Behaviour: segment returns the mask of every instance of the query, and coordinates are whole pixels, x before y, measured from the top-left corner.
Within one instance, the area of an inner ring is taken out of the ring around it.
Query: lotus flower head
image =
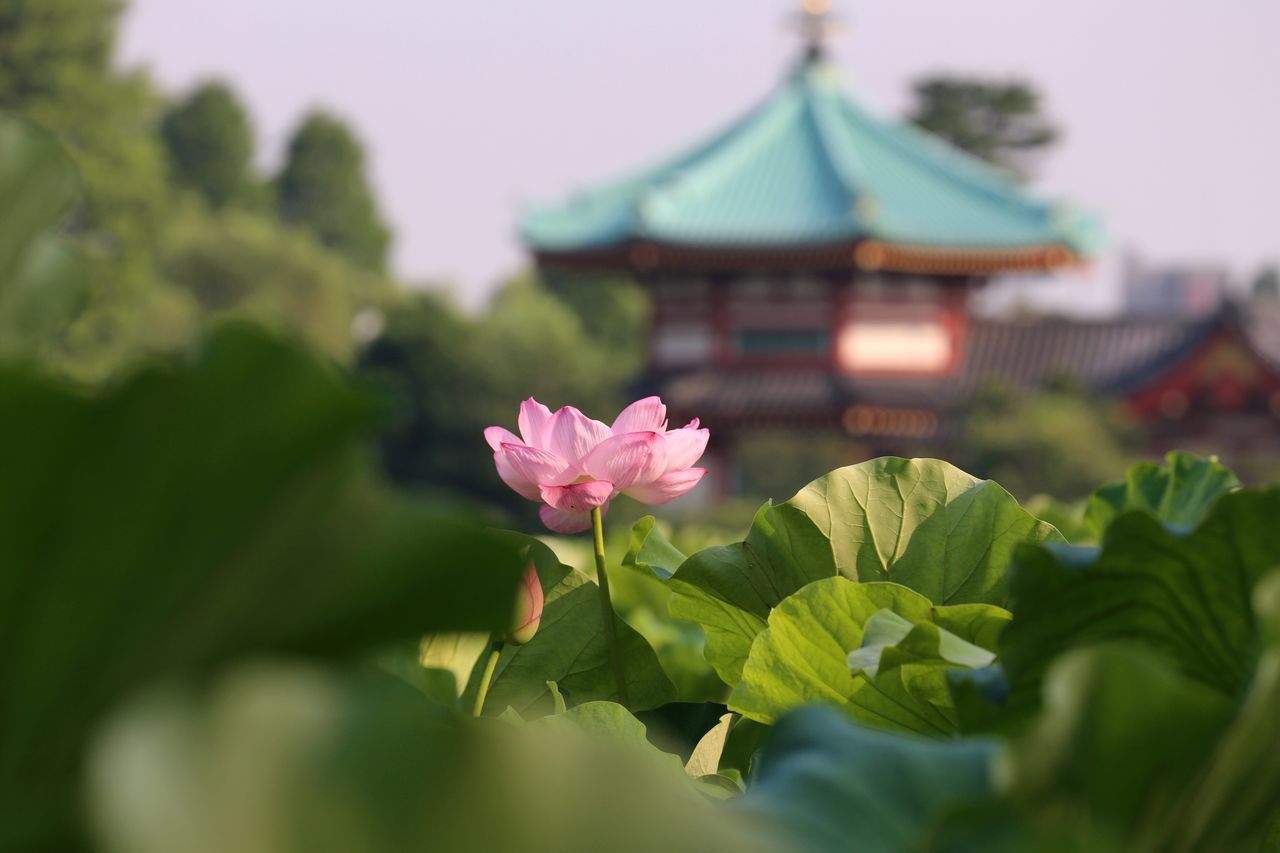
[[[680,429],[668,430],[666,407],[657,396],[641,399],[624,408],[611,426],[589,418],[574,407],[564,407],[554,412],[531,398],[522,402],[518,418],[519,436],[497,425],[485,429],[485,439],[493,450],[498,474],[515,492],[530,500],[541,502],[540,516],[547,528],[560,533],[577,533],[591,528],[590,512],[597,507],[606,513],[611,500],[621,492],[645,504],[664,504],[690,491],[707,471],[693,466],[704,452],[710,433],[695,420]]]

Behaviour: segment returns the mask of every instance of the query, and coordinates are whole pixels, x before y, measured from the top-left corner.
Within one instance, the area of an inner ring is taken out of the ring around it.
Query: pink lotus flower
[[[626,407],[610,426],[585,416],[574,407],[564,407],[554,413],[531,397],[521,404],[518,420],[519,436],[499,426],[488,427],[483,434],[493,450],[498,474],[516,492],[530,500],[543,502],[539,515],[547,528],[560,533],[577,533],[591,528],[590,511],[598,506],[604,514],[615,495],[623,493],[645,504],[666,504],[695,487],[707,469],[691,467],[704,453],[709,434],[696,419],[681,429],[667,430],[666,405],[657,397],[647,397]]]

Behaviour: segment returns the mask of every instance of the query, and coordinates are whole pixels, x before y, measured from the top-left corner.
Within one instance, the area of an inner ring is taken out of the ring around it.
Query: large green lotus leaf
[[[561,853],[704,853],[717,850],[762,853],[790,849],[769,827],[751,826],[702,797],[674,756],[662,755],[644,741],[644,727],[617,705],[589,702],[552,719],[528,723],[478,720],[442,712],[397,680],[358,681],[332,669],[260,664],[231,671],[203,690],[148,693],[112,717],[96,741],[87,792],[103,852],[116,853],[199,853],[203,851],[305,851],[309,853],[404,853],[410,851]]]
[[[1217,745],[1194,791],[1186,798],[1174,831],[1169,832],[1167,850],[1234,849],[1267,849],[1280,841],[1280,764],[1275,758],[1280,742],[1280,573],[1272,573],[1257,586],[1253,600],[1266,644],[1235,720]]]
[[[728,585],[741,583],[744,592],[748,569],[745,557],[745,543],[704,549],[691,556],[668,583],[673,595],[669,603],[669,612],[672,617],[698,623],[702,627],[705,639],[704,656],[725,683],[732,686],[738,683],[753,641],[765,627],[769,607],[760,602],[750,609],[735,604],[718,593],[737,597]]]
[[[908,664],[941,661],[968,669],[979,669],[990,666],[994,661],[994,653],[962,639],[955,634],[932,623],[915,624],[890,609],[883,609],[871,615],[863,627],[862,646],[849,653],[847,660],[852,670],[864,672],[870,678]],[[1003,627],[1003,620],[991,620],[983,623],[993,629]],[[993,644],[999,630],[988,630]],[[985,606],[959,606],[970,608]]]
[[[446,704],[454,704],[464,693],[475,669],[491,645],[490,635],[482,632],[452,632],[430,634],[422,638],[416,650],[415,660],[410,662],[402,661],[392,671],[416,684],[429,684],[433,689],[424,693],[433,698],[440,698],[440,692],[434,689],[440,676],[447,676],[451,686],[451,696]]]
[[[1184,826],[1188,807],[1195,808],[1195,788],[1235,709],[1230,698],[1183,675],[1165,659],[1137,646],[1103,645],[1069,652],[1054,663],[1046,677],[1044,706],[1028,729],[1014,738],[998,755],[997,789],[987,802],[970,804],[942,818],[927,849],[955,853],[977,850],[1011,853],[1046,850],[1076,853],[1263,849],[1256,845],[1243,847],[1221,835],[1208,843],[1191,841]]]
[[[0,846],[44,846],[44,832],[76,832],[79,789],[76,774],[90,727],[126,695],[156,677],[207,670],[235,658],[266,652],[344,657],[432,630],[491,630],[509,624],[522,562],[513,550],[458,514],[407,502],[386,492],[369,474],[363,442],[375,409],[328,364],[250,330],[233,327],[216,336],[193,364],[151,368],[117,387],[90,396],[20,371],[0,370],[0,613]]]
[[[1097,540],[1101,540],[1106,528],[1119,513],[1133,509],[1147,510],[1168,525],[1189,529],[1200,523],[1217,499],[1240,488],[1240,484],[1234,473],[1213,458],[1202,458],[1186,452],[1176,451],[1168,453],[1164,464],[1147,462],[1131,466],[1124,481],[1109,484],[1097,490],[1090,498],[1085,513],[1085,522]]]
[[[1199,527],[1187,533],[1170,530],[1145,510],[1122,513],[1108,527],[1101,548],[1029,547],[1019,550],[1011,576],[1012,608],[1017,618],[1000,639],[1000,656],[1016,700],[1035,702],[1043,673],[1054,657],[1072,648],[1112,640],[1139,642],[1166,655],[1191,677],[1235,697],[1243,689],[1252,670],[1258,642],[1256,621],[1248,604],[1258,578],[1280,563],[1280,487],[1257,492],[1238,492],[1220,497]]]
[[[843,578],[831,578],[810,584],[783,601],[770,615],[767,628],[755,639],[740,682],[729,699],[729,708],[760,722],[771,723],[786,712],[807,704],[832,704],[861,721],[884,728],[933,735],[954,734],[957,724],[945,677],[946,669],[991,663],[990,651],[1009,615],[991,604],[935,607],[919,593],[893,583],[858,584]],[[891,630],[906,622],[906,631],[883,630],[892,621]],[[874,652],[874,667],[868,655]]]
[[[670,607],[674,594],[667,580],[686,557],[667,540],[652,516],[646,516],[633,525],[627,552],[616,570],[611,569],[609,578],[615,601],[628,603],[625,613],[626,621],[648,640],[676,689],[675,701],[683,703],[722,702],[727,690],[704,656],[705,634],[701,625],[691,620],[673,618]]]
[[[940,460],[886,457],[837,470],[809,485],[774,513],[786,526],[801,515],[819,528],[839,574],[857,581],[891,581],[909,587],[937,604],[1005,603],[1005,572],[1015,546],[1023,542],[1062,541],[1057,530],[1023,510],[1009,493],[990,480],[980,480]]]
[[[707,776],[715,776],[720,770],[720,762],[735,715],[731,713],[725,713],[719,718],[718,722],[699,739],[685,765],[685,771],[693,778],[697,779]]]
[[[1069,502],[1060,500],[1044,494],[1033,495],[1023,504],[1024,508],[1038,518],[1052,525],[1061,533],[1065,540],[1073,544],[1095,543],[1096,539],[1090,526],[1086,523],[1085,516],[1088,500],[1084,499]]]
[[[855,850],[865,853],[909,853],[926,849],[932,823],[949,810],[970,801],[980,801],[991,795],[993,743],[985,741],[940,741],[871,730],[827,709],[810,708],[796,711],[782,718],[759,756],[753,784],[733,808],[760,822],[787,832],[793,840],[786,850],[831,853]]]
[[[704,549],[687,558],[672,579],[672,587],[680,595],[692,594],[691,587],[762,619],[785,597],[810,582],[835,575],[835,566],[831,559],[831,550],[812,523],[797,515],[785,524],[777,517],[783,507],[766,503],[757,512],[744,542]]]
[[[400,642],[379,651],[372,658],[372,663],[383,672],[396,677],[412,686],[438,706],[459,710],[459,693],[470,674],[470,669],[458,675],[458,667],[434,666],[427,667],[423,662],[422,648],[425,643],[409,640]],[[477,642],[487,645],[485,634],[476,633],[430,634],[431,639],[439,639],[443,641],[435,653],[443,657],[444,650],[451,641],[458,641],[463,647],[474,638]]]
[[[552,712],[554,703],[546,682],[554,682],[578,705],[597,700],[618,700],[617,691],[603,630],[598,586],[586,581],[546,604],[538,632],[528,644],[506,647],[501,655],[485,705],[486,713],[498,713],[510,706],[524,716],[537,716]],[[673,699],[675,690],[648,641],[615,614],[615,623],[627,681],[631,709],[643,710],[659,706]]]
[[[645,516],[633,525],[630,537],[628,550],[622,561],[623,565],[632,566],[642,571],[650,571],[663,580],[670,578],[677,568],[685,561],[686,557],[681,551],[671,544],[656,526],[656,519],[652,516]]]
[[[753,766],[762,745],[769,737],[774,728],[739,715],[734,715],[719,758],[719,771],[736,773],[742,778],[750,778],[753,773]]]
[[[1150,652],[1129,647],[1102,646],[1073,652],[1057,660],[1046,677],[1043,712],[1026,735],[1014,741],[1003,762],[1004,794],[1023,810],[1051,824],[1061,815],[1069,815],[1070,830],[1087,835],[1130,837],[1133,850],[1171,849],[1151,842],[1162,836],[1181,808],[1182,797],[1201,769],[1234,710],[1230,698],[1181,674],[1176,668]]]
[[[1131,642],[1104,644],[1068,651],[1050,666],[1043,683],[1043,708],[1027,730],[1014,738],[1000,760],[1000,798],[967,814],[954,816],[941,828],[939,850],[955,850],[1176,851],[1273,849],[1280,838],[1280,768],[1274,758],[1280,743],[1280,573],[1263,578],[1254,592],[1254,609],[1264,647],[1250,681],[1238,698],[1189,677],[1173,659]]]
[[[1071,652],[1055,662],[1046,679],[1044,707],[1033,726],[1002,749],[980,740],[922,741],[854,726],[828,711],[802,710],[782,719],[756,765],[756,781],[740,802],[744,809],[796,837],[795,849],[817,851],[859,849],[894,851],[1137,851],[1272,850],[1280,824],[1280,771],[1274,760],[1280,715],[1280,646],[1270,645],[1241,704],[1189,678],[1158,655],[1134,646],[1104,645]],[[1259,613],[1265,618],[1280,617],[1280,578],[1259,593]]]
[[[705,636],[704,656],[727,685],[737,685],[754,637],[763,629],[770,610],[790,594],[810,582],[836,575],[830,551],[815,525],[797,513],[785,524],[775,515],[783,509],[767,502],[758,510],[744,542],[704,549],[688,557],[668,583],[674,595],[668,607],[672,616],[702,624]]]
[[[857,581],[891,581],[912,588],[938,604],[1005,603],[1005,572],[1014,546],[1024,542],[1062,541],[1056,529],[1026,512],[998,485],[971,476],[944,462],[885,457],[834,471],[806,487],[792,499],[775,507],[767,503],[758,511],[744,543],[706,549],[687,558],[670,581],[674,593],[671,614],[703,624],[706,634],[706,657],[729,686],[737,685],[748,652],[771,608],[809,582],[838,575]]]
[[[556,713],[536,719],[532,724],[551,728],[568,725],[586,733],[624,740],[646,748],[653,748],[647,738],[645,725],[620,704],[606,701],[592,701],[569,708],[559,709]]]
[[[612,745],[624,745],[634,754],[648,756],[656,766],[663,768],[684,781],[689,779],[678,756],[660,750],[651,742],[646,725],[620,704],[608,701],[592,701],[569,708],[558,707],[555,713],[541,717],[527,724],[532,727],[583,734],[600,738]]]

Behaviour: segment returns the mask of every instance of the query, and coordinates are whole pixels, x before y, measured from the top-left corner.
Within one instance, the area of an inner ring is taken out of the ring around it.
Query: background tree
[[[386,330],[361,356],[360,371],[386,391],[391,415],[381,443],[386,470],[400,483],[418,488],[444,489],[478,502],[507,508],[514,513],[532,513],[537,507],[513,494],[492,471],[492,453],[480,436],[487,425],[513,423],[518,402],[531,395],[554,408],[569,403],[607,421],[622,403],[623,391],[636,374],[641,360],[615,341],[596,340],[572,305],[531,276],[515,278],[498,291],[485,313],[469,317],[440,294],[416,293],[388,308]],[[602,292],[591,303],[615,319],[628,313],[628,308],[609,307]],[[628,340],[634,334],[611,322],[613,333]],[[626,306],[631,291],[611,290]]]
[[[1079,383],[1061,378],[1039,393],[1027,393],[995,385],[982,389],[960,409],[958,421],[963,426],[953,448],[947,450],[945,457],[970,473],[995,480],[1023,501],[1043,492],[1068,502],[1089,495],[1098,483],[1119,479],[1140,453],[1140,433],[1115,405],[1090,398]]]
[[[8,109],[20,108],[34,101],[52,99],[85,82],[91,71],[108,67],[113,53],[116,21],[123,5],[119,0],[0,0],[0,102]]]
[[[322,112],[314,112],[305,119],[290,140],[286,164],[276,182],[278,213],[284,222],[303,226],[311,230],[323,244],[346,256],[360,266],[377,271],[385,270],[390,233],[382,218],[365,173],[365,157],[360,141],[342,120]]]
[[[356,268],[343,257],[321,247],[312,235],[292,229],[282,229],[277,222],[249,211],[233,210],[212,217],[197,209],[179,215],[167,234],[160,266],[166,279],[191,297],[198,306],[202,328],[228,317],[245,318],[300,339],[337,360],[349,361],[353,349],[352,320],[360,310],[389,300],[391,284],[375,274]]]
[[[115,376],[145,354],[187,347],[218,318],[243,315],[303,338],[340,360],[351,357],[353,314],[386,300],[391,283],[381,273],[389,237],[363,176],[363,155],[349,130],[334,121],[314,117],[296,137],[284,184],[290,188],[294,222],[303,221],[312,233],[283,226],[257,195],[264,187],[253,173],[250,122],[234,94],[220,83],[205,84],[165,113],[163,99],[144,75],[117,70],[114,55],[121,3],[116,0],[0,0],[0,108],[48,130],[68,153],[82,188],[74,207],[48,226],[71,237],[70,254],[82,261],[84,287],[77,292],[72,321],[44,331],[42,345],[32,348],[49,368],[92,382]],[[28,301],[0,300],[0,327],[33,330]]]
[[[158,237],[168,198],[163,149],[154,131],[156,97],[144,75],[119,73],[112,66],[120,4],[114,0],[0,0],[0,109],[21,116],[53,133],[68,153],[84,186],[84,196],[67,224],[85,258],[89,284],[84,312],[45,349],[60,367],[91,378],[111,371],[129,352],[170,347],[180,342],[187,334],[189,309],[174,290],[161,286],[155,270]]]
[[[1022,81],[998,81],[942,76],[932,76],[916,82],[913,88],[915,103],[908,116],[911,122],[967,152],[1018,175],[1025,175],[1029,159],[1059,139],[1059,130],[1041,113],[1041,98],[1032,86]]]
[[[69,152],[87,187],[86,205],[78,224],[81,231],[110,234],[110,240],[97,240],[99,252],[127,261],[142,261],[154,246],[153,233],[165,195],[164,155],[151,129],[156,98],[144,76],[117,73],[112,66],[117,24],[122,4],[113,0],[0,0],[0,108],[28,119],[54,133]]]
[[[251,184],[251,166],[254,150],[253,134],[247,113],[233,91],[225,83],[210,81],[200,85],[166,113],[161,124],[161,134],[169,154],[173,176],[178,183],[196,190],[216,210],[244,196]]]
[[[7,360],[41,360],[51,342],[81,310],[86,285],[80,255],[60,231],[66,213],[78,198],[80,187],[68,157],[53,136],[20,119],[0,113],[0,197],[6,201],[0,242],[0,356]]]
[[[547,272],[539,274],[541,286],[571,310],[577,317],[585,334],[607,355],[609,372],[624,379],[637,375],[645,363],[651,304],[651,299],[634,280],[622,275],[576,272]]]

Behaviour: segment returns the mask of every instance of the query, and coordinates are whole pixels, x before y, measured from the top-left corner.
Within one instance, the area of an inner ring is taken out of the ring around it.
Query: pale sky
[[[178,91],[210,75],[231,80],[252,111],[265,164],[276,164],[290,129],[309,106],[325,105],[352,120],[371,151],[373,177],[396,233],[395,268],[410,281],[450,281],[471,302],[526,262],[514,233],[522,203],[551,200],[650,163],[703,138],[759,101],[778,83],[799,48],[784,24],[799,0],[647,0],[625,4],[600,0],[132,0],[123,33],[122,63],[145,64],[167,91]],[[1021,76],[1039,87],[1066,136],[1041,165],[1037,188],[1102,216],[1110,249],[1091,272],[1032,286],[1051,306],[1094,312],[1114,307],[1118,251],[1131,247],[1153,263],[1221,263],[1243,278],[1266,262],[1280,262],[1280,3],[1275,0],[835,0],[848,26],[831,50],[854,96],[880,113],[902,114],[912,79],[929,72]]]

